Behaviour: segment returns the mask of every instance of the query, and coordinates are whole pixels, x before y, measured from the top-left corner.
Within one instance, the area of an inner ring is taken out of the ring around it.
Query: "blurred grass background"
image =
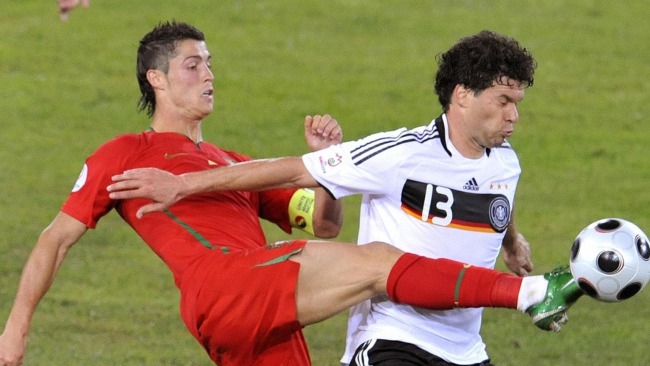
[[[213,143],[258,157],[300,154],[306,149],[302,136],[302,119],[305,114],[331,113],[343,124],[345,140],[359,138],[373,132],[425,124],[441,112],[431,86],[436,66],[434,57],[462,37],[487,28],[515,37],[531,50],[539,63],[535,84],[519,107],[521,118],[512,141],[524,167],[517,200],[518,226],[532,244],[537,274],[566,262],[573,238],[586,224],[603,217],[624,217],[650,231],[650,170],[647,159],[650,106],[650,50],[648,44],[650,9],[646,1],[602,2],[590,0],[508,1],[341,0],[181,1],[92,0],[90,9],[75,10],[66,24],[59,21],[54,1],[28,0],[0,4],[0,121],[3,131],[0,142],[0,319],[9,313],[22,266],[41,230],[51,221],[73,184],[87,155],[103,142],[119,133],[143,131],[148,125],[146,115],[136,113],[138,90],[134,75],[137,41],[159,21],[175,19],[192,23],[205,32],[213,58],[216,94],[215,111],[204,123],[204,137]],[[178,296],[168,270],[115,214],[110,214],[72,250],[35,316],[25,365],[210,365],[207,356],[186,331],[178,316]],[[623,303],[610,305],[583,298],[571,311],[571,321],[559,335],[538,331],[524,315],[508,310],[487,309],[482,333],[496,365],[647,365],[649,290]],[[345,313],[306,330],[314,365],[337,365],[344,344]],[[346,220],[340,240],[356,241],[358,197],[345,200]],[[269,241],[287,238],[281,231],[267,225]]]

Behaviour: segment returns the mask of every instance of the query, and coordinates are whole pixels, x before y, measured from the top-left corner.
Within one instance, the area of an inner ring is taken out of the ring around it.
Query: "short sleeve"
[[[316,180],[336,198],[339,198],[354,194],[385,194],[397,177],[397,173],[408,153],[405,149],[392,143],[402,130],[371,135],[361,140],[347,142],[318,151],[303,155],[303,162],[310,173]]]
[[[108,197],[107,186],[112,183],[111,176],[123,172],[132,150],[131,136],[124,136],[112,140],[99,147],[94,153],[87,158],[68,198],[62,207],[62,211],[83,223],[89,228],[94,228],[100,218],[111,210],[115,206],[115,202]]]

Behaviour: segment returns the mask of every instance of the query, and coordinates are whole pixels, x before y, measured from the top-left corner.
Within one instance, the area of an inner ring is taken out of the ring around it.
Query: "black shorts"
[[[375,339],[363,343],[357,348],[349,366],[365,366],[369,365],[378,366],[494,366],[489,359],[479,363],[468,365],[460,365],[448,362],[412,344],[398,341]]]

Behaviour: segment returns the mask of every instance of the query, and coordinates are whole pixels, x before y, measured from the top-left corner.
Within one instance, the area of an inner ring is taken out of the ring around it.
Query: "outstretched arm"
[[[183,198],[201,192],[239,190],[257,191],[278,188],[314,188],[318,185],[308,172],[300,157],[288,157],[284,158],[256,160],[205,171],[175,175],[166,171],[154,168],[143,168],[128,170],[121,174],[113,176],[114,183],[107,187],[111,199],[150,198],[154,203],[143,206],[137,211],[137,216],[141,217],[146,213],[163,210]]]
[[[53,221],[41,234],[23,270],[14,303],[3,332],[0,336],[0,365],[7,366],[13,366],[22,364],[30,325],[35,310],[38,304],[50,287],[54,279],[55,275],[70,247],[87,231],[85,225],[64,213],[60,212]]]

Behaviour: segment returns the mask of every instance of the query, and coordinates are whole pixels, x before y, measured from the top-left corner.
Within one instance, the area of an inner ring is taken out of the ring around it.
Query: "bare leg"
[[[319,322],[347,309],[352,306],[379,294],[386,294],[386,287],[388,276],[392,267],[403,253],[398,249],[384,243],[375,242],[359,246],[350,243],[309,241],[300,254],[295,255],[291,259],[301,264],[296,294],[297,299],[298,319],[303,326]]]

